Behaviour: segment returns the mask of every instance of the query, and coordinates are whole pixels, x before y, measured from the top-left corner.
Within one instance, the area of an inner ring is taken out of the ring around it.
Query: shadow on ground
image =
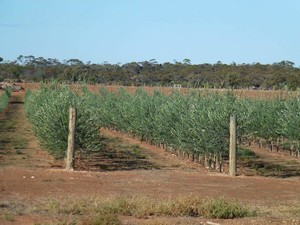
[[[292,160],[288,159],[284,160],[276,160],[271,157],[265,157],[267,156],[262,157],[256,154],[248,149],[241,149],[242,154],[238,158],[238,165],[243,175],[250,176],[254,176],[275,177],[279,178],[300,177],[300,163],[296,160]]]
[[[123,142],[118,138],[111,138],[103,137],[101,151],[97,152],[91,152],[87,154],[80,154],[80,156],[76,158],[75,167],[76,170],[81,170],[104,171],[121,171],[136,170],[141,169],[146,170],[159,169],[163,167],[156,163],[152,162],[147,155],[143,152],[144,150],[138,145],[132,144],[128,144]]]

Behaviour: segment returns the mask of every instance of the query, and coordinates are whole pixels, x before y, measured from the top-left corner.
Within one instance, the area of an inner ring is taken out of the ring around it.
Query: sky
[[[259,62],[264,64],[278,62],[285,60],[294,62],[296,66],[300,66],[300,0],[295,0],[0,0],[0,57],[6,60],[14,60],[20,55],[34,55],[35,57],[54,58],[61,60],[75,58],[82,60],[83,62],[102,63],[106,61],[110,63],[118,63],[139,62],[147,60],[156,59],[159,63],[179,61],[190,59],[192,64],[213,63],[220,61],[228,64],[235,62],[239,64]]]

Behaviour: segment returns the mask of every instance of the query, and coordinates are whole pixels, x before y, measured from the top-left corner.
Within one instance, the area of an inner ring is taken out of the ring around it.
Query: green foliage
[[[282,134],[281,123],[279,120],[283,115],[282,112],[283,112],[284,104],[286,100],[275,99],[269,100],[262,99],[258,100],[243,100],[249,109],[250,108],[252,112],[251,115],[251,124],[248,131],[250,133],[254,136],[260,137],[266,139],[272,138],[276,138]]]
[[[6,89],[4,93],[1,95],[0,96],[0,112],[8,105],[11,94],[11,90],[10,89]]]
[[[238,159],[245,160],[253,159],[257,158],[256,154],[250,150],[245,148],[241,148],[241,146],[237,151],[237,155]]]
[[[103,87],[98,96],[85,91],[89,99],[87,103],[100,122],[101,126],[120,130],[140,136],[142,140],[147,140],[157,144],[162,143],[166,144],[171,147],[192,153],[200,154],[215,153],[228,153],[229,139],[229,118],[231,114],[236,113],[238,117],[238,140],[251,139],[258,137],[268,140],[283,137],[288,140],[293,141],[300,141],[300,126],[300,101],[298,98],[276,99],[267,100],[263,99],[244,99],[235,97],[232,92],[221,94],[209,92],[191,92],[185,95],[175,92],[167,96],[155,91],[151,94],[147,94],[144,89],[137,89],[136,93],[130,94],[121,88],[117,93],[110,93]]]
[[[300,99],[298,98],[293,98],[284,102],[281,111],[279,112],[280,114],[277,118],[277,123],[279,124],[278,129],[279,130],[281,135],[291,141],[299,141],[300,139],[300,125],[299,127],[300,121]]]
[[[174,148],[180,149],[188,152],[200,154],[211,153],[220,153],[227,152],[229,142],[229,117],[234,112],[238,112],[243,109],[248,113],[241,114],[239,127],[240,135],[247,128],[250,114],[242,104],[230,93],[224,95],[218,94],[210,94],[206,93],[200,94],[195,92],[185,95],[175,92],[168,96],[162,94],[156,91],[152,95],[148,95],[143,89],[138,89],[135,94],[129,94],[124,89],[120,89],[117,94],[110,93],[104,89],[100,89],[100,95],[89,94],[90,98],[89,103],[91,108],[103,127],[113,128],[140,136],[142,140],[147,140],[156,143],[163,143]]]
[[[300,86],[300,68],[296,67],[293,62],[286,61],[270,64],[262,64],[258,63],[248,64],[224,64],[220,62],[213,64],[204,63],[202,64],[191,64],[190,59],[185,59],[181,62],[176,61],[173,63],[168,62],[160,64],[154,58],[148,61],[112,64],[106,62],[101,64],[89,63],[85,63],[78,59],[71,59],[63,61],[53,58],[47,58],[21,55],[14,61],[5,61],[0,64],[0,79],[36,81],[48,81],[54,78],[60,81],[110,84],[128,85],[143,86],[141,85],[156,86],[169,86],[175,83],[180,84],[184,87],[192,87],[196,88],[201,87],[234,88],[253,87],[258,87],[264,89],[289,87],[287,88],[294,90]]]
[[[127,92],[122,88],[116,93],[110,93],[103,87],[98,95],[90,93],[86,88],[79,95],[71,91],[68,87],[55,85],[44,87],[33,94],[28,92],[26,96],[26,114],[34,126],[35,131],[42,145],[58,158],[63,158],[67,145],[68,123],[68,108],[75,105],[78,109],[78,116],[76,140],[78,149],[90,150],[99,145],[98,131],[100,127],[112,128],[139,136],[142,140],[146,140],[158,144],[163,143],[175,149],[201,155],[211,153],[220,154],[228,154],[229,138],[229,117],[235,112],[238,117],[238,140],[259,137],[267,140],[282,137],[290,141],[300,141],[300,127],[300,102],[298,98],[263,100],[239,99],[230,92],[220,94],[209,92],[191,92],[185,95],[175,91],[168,96],[156,91],[149,95],[144,89],[139,89],[133,94]]]
[[[75,142],[77,150],[86,151],[98,150],[100,146],[99,131],[99,124],[96,119],[91,110],[87,107],[85,95],[78,95],[70,90],[69,87],[61,85],[52,84],[47,86],[45,85],[39,90],[33,93],[29,92],[26,93],[25,110],[27,116],[33,125],[34,131],[41,145],[51,153],[55,158],[63,158],[65,155],[67,147],[69,108],[72,107],[77,107],[76,135],[76,141]]]
[[[300,124],[300,101],[298,97],[289,97],[286,99],[268,99],[252,100],[246,99],[240,100],[245,107],[251,112],[250,118],[249,125],[246,130],[245,134],[249,136],[258,137],[262,138],[266,140],[275,140],[278,138],[282,137],[290,141],[300,141],[300,127],[297,125]],[[244,113],[243,109],[240,113]]]
[[[256,211],[249,208],[236,201],[230,201],[223,198],[217,198],[215,199],[211,198],[213,199],[208,199],[203,205],[201,214],[206,218],[210,218],[215,219],[213,218],[220,219],[231,219],[238,218],[249,217],[257,215]]]

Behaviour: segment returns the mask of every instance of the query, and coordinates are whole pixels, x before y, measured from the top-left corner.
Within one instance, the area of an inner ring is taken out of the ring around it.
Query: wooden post
[[[229,163],[229,172],[230,176],[236,176],[236,161],[237,149],[236,151],[237,145],[237,133],[236,129],[237,125],[237,118],[236,114],[233,114],[230,118],[230,146]]]
[[[68,142],[67,155],[66,170],[74,170],[74,153],[75,139],[76,121],[76,108],[72,108],[72,106],[69,111],[69,127]]]

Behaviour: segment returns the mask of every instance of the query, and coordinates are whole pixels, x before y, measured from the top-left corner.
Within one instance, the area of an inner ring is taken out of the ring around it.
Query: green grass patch
[[[13,213],[7,212],[9,213],[5,213],[3,216],[3,219],[6,221],[10,221],[11,222],[15,221],[15,215],[11,214]]]
[[[133,153],[136,158],[140,159],[144,159],[147,157],[142,153],[141,149],[142,150],[140,146],[138,145],[133,145],[129,146],[129,150],[131,148]]]
[[[246,217],[249,217],[257,215],[256,211],[249,208],[234,200],[230,200],[223,198],[218,198],[216,199],[210,199],[204,202],[204,204],[201,210],[202,211],[202,215],[206,218],[229,219],[240,218]]]
[[[274,164],[266,162],[254,162],[252,166],[252,168],[259,172],[260,175],[266,175],[272,173],[270,174],[278,173],[282,173],[286,171],[285,166],[278,164]]]
[[[16,137],[12,142],[12,147],[16,150],[25,149],[28,145],[28,140],[24,138],[18,137]]]
[[[14,131],[16,126],[16,122],[10,119],[10,118],[7,120],[1,121],[0,124],[0,130],[2,131],[6,131],[4,132],[10,131],[10,132]]]
[[[145,159],[147,158],[145,154],[142,152],[142,148],[137,144],[126,144],[122,142],[119,138],[114,138],[108,137],[110,138],[103,137],[102,141],[104,146],[105,144],[109,146],[113,149],[117,150],[117,152],[127,154],[129,158],[130,156],[131,158],[133,157],[137,159]],[[116,157],[115,156],[114,151],[111,151],[107,154],[112,158]]]
[[[240,147],[239,147],[237,151],[237,158],[240,160],[244,160],[255,159],[259,157],[252,151],[246,148]]]

